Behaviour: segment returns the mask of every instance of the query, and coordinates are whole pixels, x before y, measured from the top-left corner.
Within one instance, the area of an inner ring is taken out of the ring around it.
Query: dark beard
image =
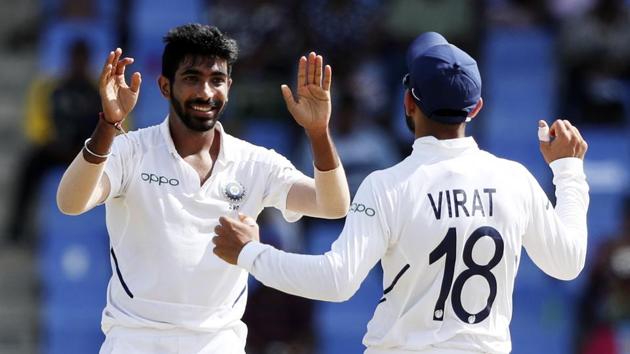
[[[186,113],[184,109],[184,105],[171,94],[170,101],[175,112],[186,127],[191,130],[199,132],[205,132],[214,128],[216,121],[218,121],[223,111],[224,102],[210,100],[210,102],[201,100],[192,100],[186,102],[186,107],[196,103],[203,104],[207,104],[209,103],[220,108],[214,120],[202,120],[196,119],[191,115]]]
[[[405,121],[408,128],[410,130],[412,134],[415,134],[415,125],[412,118],[409,116],[405,114]]]

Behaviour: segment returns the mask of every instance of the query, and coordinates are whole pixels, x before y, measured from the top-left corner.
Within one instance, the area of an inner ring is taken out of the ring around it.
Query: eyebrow
[[[186,75],[203,75],[203,73],[201,70],[193,68],[189,68],[187,69],[186,69],[180,73],[181,76]],[[212,71],[210,75],[211,76],[215,76],[228,77],[227,73],[225,73],[221,71]]]

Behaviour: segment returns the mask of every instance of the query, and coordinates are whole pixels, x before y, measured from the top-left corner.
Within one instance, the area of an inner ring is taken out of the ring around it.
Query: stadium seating
[[[162,98],[156,81],[161,72],[161,57],[163,49],[162,39],[168,30],[174,27],[191,22],[202,22],[203,10],[203,2],[199,0],[180,1],[160,0],[140,0],[134,2],[131,10],[130,21],[133,25],[130,34],[130,46],[132,50],[128,53],[136,59],[132,70],[141,72],[143,76],[143,82],[138,101],[133,113],[135,127],[140,128],[161,123],[168,113],[168,102]]]
[[[41,354],[97,353],[104,337],[100,329],[100,316],[105,304],[107,283],[111,274],[109,254],[109,243],[105,225],[104,208],[100,207],[80,216],[67,216],[60,213],[57,208],[55,198],[56,191],[62,172],[57,170],[49,174],[42,185],[41,196],[38,209],[40,229],[38,266],[42,284],[41,313]]]
[[[88,44],[90,48],[91,59],[90,66],[95,73],[100,73],[106,54],[110,51],[114,49],[116,45],[113,31],[107,26],[97,26],[93,21],[65,21],[48,23],[42,32],[42,37],[40,41],[39,54],[40,71],[47,75],[59,75],[65,70],[64,66],[67,65],[67,57],[68,45],[72,43],[74,39],[84,39]]]
[[[341,303],[321,302],[316,302],[315,309],[315,321],[316,337],[318,341],[318,353],[325,354],[362,353],[365,349],[362,344],[362,339],[367,329],[367,325],[382,295],[382,272],[378,264],[368,275],[359,289],[350,300]],[[310,227],[305,239],[308,243],[307,254],[322,254],[330,250],[331,245],[341,232],[343,222],[335,221],[326,221],[316,220]]]

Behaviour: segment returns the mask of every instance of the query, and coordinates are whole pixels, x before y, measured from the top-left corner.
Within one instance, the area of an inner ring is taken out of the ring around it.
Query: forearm
[[[542,190],[534,193],[543,195],[534,200],[533,226],[524,240],[524,245],[529,255],[542,270],[549,275],[562,280],[569,280],[578,276],[584,266],[587,247],[587,232],[586,215],[589,201],[588,194],[588,188],[582,168],[582,163],[580,159],[555,160],[551,165],[554,175],[554,183],[556,187],[557,204],[555,208],[551,207]]]
[[[350,202],[350,196],[345,172],[341,164],[336,168],[329,171],[323,172],[315,168],[315,175],[314,179],[306,179],[294,184],[288,194],[287,199],[287,208],[305,215],[322,218],[333,219],[344,217],[348,213]]]
[[[106,158],[95,156],[94,154],[105,156],[111,151],[111,148],[116,132],[114,127],[100,120],[87,145],[91,153],[84,148],[77,156],[66,170],[62,178],[57,191],[57,203],[59,208],[63,213],[71,215],[77,215],[89,210],[104,200],[109,192],[109,184],[107,179],[103,178],[103,174]]]
[[[347,219],[344,229],[338,239],[331,246],[331,250],[322,255],[304,255],[287,253],[256,241],[247,243],[240,251],[237,264],[266,285],[288,293],[314,299],[329,301],[345,301],[355,293],[366,276],[386,251],[388,242],[375,218],[367,221],[352,216]]]
[[[349,274],[344,269],[342,260],[330,252],[324,255],[303,255],[288,253],[257,242],[249,242],[238,257],[238,265],[250,272],[254,277],[265,285],[293,295],[317,300],[338,302],[347,300],[357,290],[351,284],[350,279],[343,276]]]
[[[328,128],[324,130],[310,131],[305,131],[310,141],[313,157],[313,162],[316,168],[321,171],[329,171],[334,169],[341,164],[340,163],[338,155]]]
[[[350,206],[350,195],[347,180],[343,167],[340,163],[336,169],[325,172],[315,169],[314,177],[316,196],[317,209],[321,211],[328,216],[332,218],[340,218],[346,215]]]
[[[341,218],[347,214],[350,203],[350,195],[346,175],[328,131],[324,133],[309,135],[313,153],[314,172],[314,180],[300,182],[293,186],[287,198],[287,208],[311,216],[325,218]]]
[[[555,166],[552,162],[552,167],[554,174],[553,182],[556,187],[556,195],[557,201],[555,209],[557,215],[563,227],[567,237],[572,241],[572,247],[569,247],[572,256],[571,259],[575,259],[577,263],[574,268],[579,271],[583,268],[586,256],[587,242],[587,212],[589,203],[588,186],[583,170],[583,164],[582,160],[575,158],[556,162]],[[565,166],[558,166],[562,164]]]

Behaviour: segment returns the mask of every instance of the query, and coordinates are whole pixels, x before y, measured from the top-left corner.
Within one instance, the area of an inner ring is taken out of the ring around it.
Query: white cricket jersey
[[[203,332],[211,332],[236,326],[244,326],[240,320],[244,311],[247,295],[247,272],[238,267],[226,263],[214,255],[212,239],[219,216],[235,214],[235,206],[241,212],[256,217],[264,207],[271,206],[278,208],[290,222],[296,220],[301,216],[284,209],[288,192],[295,182],[308,177],[297,171],[287,159],[271,150],[255,146],[227,134],[218,122],[216,128],[220,133],[220,151],[210,178],[201,186],[198,173],[177,153],[171,137],[167,118],[162,124],[133,132],[116,138],[105,171],[111,183],[111,192],[106,201],[106,216],[111,248],[111,259],[113,274],[108,286],[107,303],[102,319],[103,330],[107,332],[112,326],[163,329],[179,329]]]
[[[543,272],[560,279],[573,279],[584,266],[587,238],[586,215],[589,197],[581,160],[573,157],[552,162],[557,199],[555,210],[534,177],[519,163],[499,158],[479,149],[472,138],[438,140],[433,137],[423,137],[415,141],[412,154],[394,167],[373,173],[363,182],[352,204],[342,233],[326,254],[317,256],[289,254],[259,243],[249,243],[241,253],[237,262],[264,284],[289,293],[320,300],[344,301],[354,294],[372,267],[380,260],[383,268],[383,295],[378,304],[363,341],[369,354],[390,353],[508,353],[511,349],[509,326],[512,313],[512,293],[523,246]]]

